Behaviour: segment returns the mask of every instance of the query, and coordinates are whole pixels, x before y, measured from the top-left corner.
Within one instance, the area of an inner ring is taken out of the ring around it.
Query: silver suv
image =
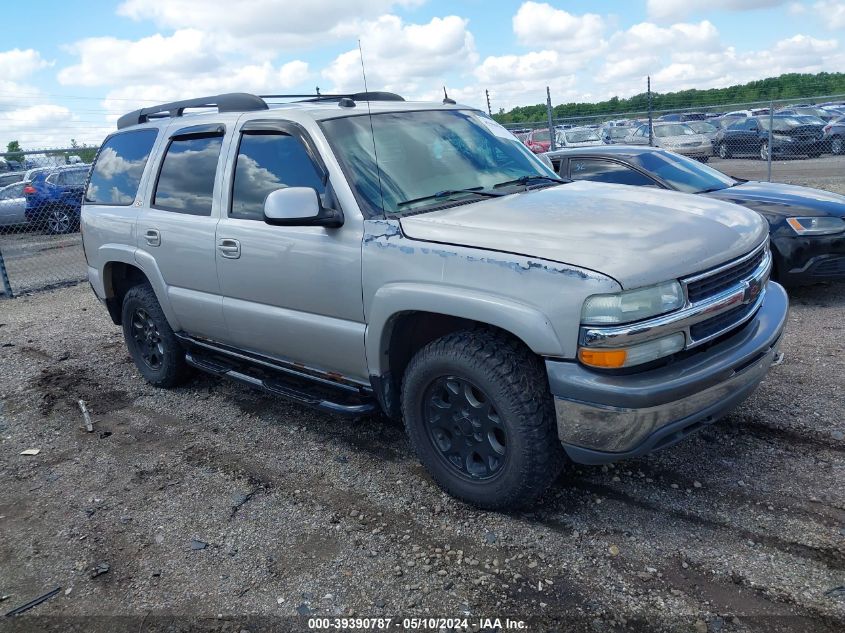
[[[126,114],[100,150],[88,183],[82,211],[82,230],[91,286],[123,333],[139,372],[155,386],[172,387],[188,378],[190,367],[225,376],[333,413],[360,416],[379,410],[404,419],[409,442],[433,478],[449,493],[485,508],[508,508],[532,502],[570,461],[594,465],[641,455],[670,445],[732,410],[760,384],[777,352],[788,308],[784,289],[769,280],[771,264],[766,223],[755,213],[724,202],[665,191],[560,179],[505,129],[476,109],[450,103],[411,103],[389,93],[365,93],[270,104],[271,99],[239,93],[167,104]]]

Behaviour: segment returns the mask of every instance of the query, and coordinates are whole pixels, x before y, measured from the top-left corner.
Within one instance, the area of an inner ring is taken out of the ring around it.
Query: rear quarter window
[[[137,194],[142,175],[158,133],[157,129],[145,129],[119,133],[108,138],[99,151],[85,195],[85,203],[127,206],[133,203]]]

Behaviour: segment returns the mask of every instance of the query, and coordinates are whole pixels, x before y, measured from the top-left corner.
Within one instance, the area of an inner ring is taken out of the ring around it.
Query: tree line
[[[845,95],[845,73],[831,73],[823,72],[815,74],[792,73],[724,88],[714,88],[702,90],[694,89],[665,93],[652,92],[652,109],[656,111],[708,108],[723,105],[808,98],[815,96]],[[605,101],[593,103],[569,103],[556,105],[553,109],[554,118],[582,117],[630,113],[643,113],[648,111],[648,93],[644,92],[628,98],[614,97]],[[536,105],[516,107],[507,112],[502,109],[492,117],[500,123],[516,123],[542,121],[547,117],[545,102]]]

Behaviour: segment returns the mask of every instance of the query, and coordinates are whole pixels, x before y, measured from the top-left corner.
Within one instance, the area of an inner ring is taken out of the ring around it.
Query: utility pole
[[[770,109],[768,137],[767,167],[767,180],[771,182],[772,159],[773,121],[773,115],[774,111],[773,98],[770,102]]]
[[[652,103],[652,97],[650,81],[650,76],[647,76],[647,86],[648,108],[648,120],[649,142],[649,146],[653,146],[653,126]]]
[[[489,90],[486,89],[485,92],[487,102],[488,114],[488,115],[492,117],[492,113],[489,94]]]
[[[549,87],[547,85],[547,114],[548,124],[550,139],[550,150],[552,151],[556,150],[556,143],[554,126],[553,124],[552,107]]]

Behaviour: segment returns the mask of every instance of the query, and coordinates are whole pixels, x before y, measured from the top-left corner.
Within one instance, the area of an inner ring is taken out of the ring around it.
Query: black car
[[[717,155],[724,159],[745,155],[758,156],[763,160],[768,160],[770,116],[754,116],[737,121],[719,131],[713,139]],[[771,117],[772,127],[771,141],[772,149],[772,157],[791,155],[806,155],[810,157],[818,157],[824,149],[823,123],[807,123],[799,117],[776,115]]]
[[[638,186],[647,186],[712,197],[744,206],[760,213],[769,223],[774,266],[772,276],[784,285],[796,285],[826,280],[845,280],[845,196],[811,188],[775,183],[747,181],[730,177],[699,162],[659,148],[617,145],[567,149],[547,153],[560,177],[575,180],[587,180]]]

